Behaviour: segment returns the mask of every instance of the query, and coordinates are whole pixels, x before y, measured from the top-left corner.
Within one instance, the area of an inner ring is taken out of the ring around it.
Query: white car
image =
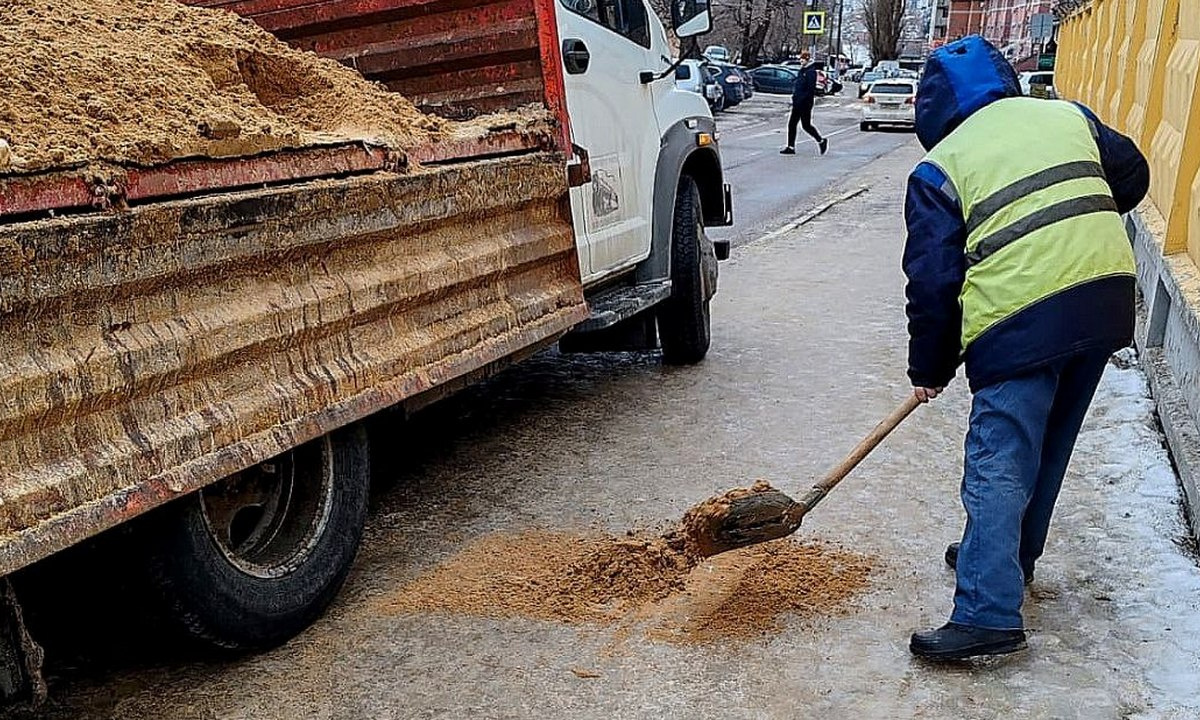
[[[1054,85],[1054,71],[1040,71],[1038,72],[1023,72],[1018,76],[1022,95],[1042,97],[1053,99],[1057,97]]]
[[[717,45],[711,45],[704,48],[703,55],[710,60],[720,62],[730,62],[731,53],[726,47]]]
[[[677,88],[698,94],[706,98],[711,108],[715,108],[719,104],[723,104],[723,92],[720,86],[712,77],[708,71],[709,65],[706,61],[690,59],[684,61],[676,68],[675,79]]]
[[[883,124],[915,127],[915,104],[917,89],[917,82],[909,79],[881,79],[873,83],[863,99],[860,127],[861,131],[869,131]]]

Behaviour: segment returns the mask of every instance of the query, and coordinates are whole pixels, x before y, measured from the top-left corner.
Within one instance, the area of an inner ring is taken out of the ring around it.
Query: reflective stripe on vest
[[[1107,276],[1135,273],[1132,250],[1100,163],[1099,151],[1087,117],[1071,103],[1028,98],[1009,98],[992,104],[975,113],[931,151],[925,159],[941,168],[955,189],[967,228],[966,277],[960,299],[963,312],[962,349],[966,348],[990,328],[1039,301],[1074,286]]]

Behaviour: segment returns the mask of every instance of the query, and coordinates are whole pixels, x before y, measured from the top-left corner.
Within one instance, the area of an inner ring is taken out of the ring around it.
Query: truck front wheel
[[[352,426],[329,434],[208,487],[155,513],[141,538],[149,553],[149,574],[168,621],[195,640],[221,649],[241,651],[266,649],[282,643],[308,626],[325,610],[343,584],[358,549],[365,522],[369,489],[369,463],[366,433],[362,426]]]
[[[699,189],[691,177],[684,175],[679,182],[674,209],[671,264],[672,291],[670,297],[663,302],[658,312],[659,333],[664,362],[677,365],[698,363],[705,357],[710,345],[710,300],[716,289],[716,257],[712,244],[705,235]]]

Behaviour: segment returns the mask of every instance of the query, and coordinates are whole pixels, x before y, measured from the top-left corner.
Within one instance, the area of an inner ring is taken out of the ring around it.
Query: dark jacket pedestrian
[[[1080,426],[1110,355],[1133,340],[1135,265],[1120,213],[1131,211],[1147,193],[1150,171],[1134,142],[1102,124],[1091,110],[1075,103],[1022,97],[1015,72],[998,50],[976,35],[940,48],[928,59],[916,103],[917,134],[928,154],[909,176],[906,206],[907,240],[903,263],[908,280],[909,374],[919,400],[935,398],[963,363],[974,396],[966,445],[962,497],[968,520],[961,541],[946,552],[958,572],[954,610],[946,627],[912,636],[912,652],[928,657],[956,658],[1013,651],[1025,645],[1021,609],[1023,589],[1043,551],[1050,519]]]
[[[819,63],[812,62],[805,65],[800,68],[794,87],[792,95],[793,106],[808,102],[813,102],[817,96]]]
[[[822,156],[827,151],[828,143],[812,123],[812,116],[818,85],[818,72],[823,66],[819,63],[807,62],[808,56],[801,57],[804,63],[800,69],[794,87],[792,97],[792,107],[788,124],[788,141],[781,153],[787,155],[795,154],[795,145],[798,125],[802,127],[817,143]]]

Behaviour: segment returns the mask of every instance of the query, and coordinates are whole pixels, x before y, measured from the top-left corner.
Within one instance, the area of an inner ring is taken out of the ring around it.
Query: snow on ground
[[[1132,351],[1123,351],[1110,366],[1102,379],[1090,421],[1082,432],[1074,455],[1077,468],[1093,482],[1111,485],[1102,527],[1093,528],[1095,542],[1106,550],[1105,559],[1114,563],[1111,586],[1112,607],[1132,657],[1144,670],[1144,679],[1153,691],[1149,707],[1131,717],[1146,718],[1200,718],[1200,578],[1181,506],[1181,491],[1158,426],[1148,385]]]

